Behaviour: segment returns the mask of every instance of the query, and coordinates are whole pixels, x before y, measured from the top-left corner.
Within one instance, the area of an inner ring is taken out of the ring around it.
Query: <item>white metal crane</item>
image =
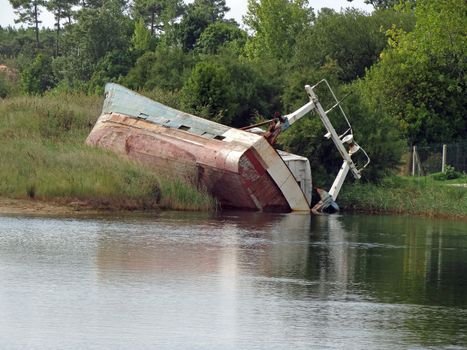
[[[328,193],[321,189],[317,190],[321,198],[320,202],[313,207],[313,212],[317,213],[338,211],[339,207],[335,202],[350,169],[350,171],[356,179],[361,179],[361,171],[369,165],[370,159],[367,153],[355,142],[351,125],[345,113],[335,95],[328,82],[324,79],[313,86],[306,85],[305,89],[310,99],[309,102],[294,112],[284,116],[282,125],[282,131],[285,130],[308,113],[312,111],[316,111],[327,131],[325,137],[332,140],[343,159],[343,163]],[[323,83],[326,85],[332,94],[335,103],[329,110],[325,111],[322,106],[314,90],[318,86]],[[345,132],[339,135],[334,128],[327,115],[338,106],[341,114],[347,122],[348,128]],[[351,158],[357,151],[362,151],[366,157],[366,162],[362,167],[358,168]]]

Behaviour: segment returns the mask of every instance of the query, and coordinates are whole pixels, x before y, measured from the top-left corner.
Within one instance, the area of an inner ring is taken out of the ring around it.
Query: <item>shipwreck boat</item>
[[[334,208],[338,191],[349,169],[359,178],[361,169],[356,168],[344,146],[343,136],[338,136],[318,101],[312,87],[306,86],[311,101],[292,114],[277,117],[267,122],[268,130],[259,129],[260,125],[256,125],[242,129],[233,128],[174,109],[140,95],[117,84],[107,84],[105,90],[105,99],[102,113],[86,141],[88,145],[102,147],[154,168],[160,173],[187,179],[199,187],[204,188],[218,200],[222,208],[280,212],[301,211],[309,211],[312,200],[312,182],[310,164],[307,158],[276,150],[272,146],[278,134],[310,111],[315,110],[329,122],[329,127],[325,124],[333,140],[339,144],[338,148],[344,158],[344,163],[341,169],[336,191],[324,194],[322,204],[328,208]],[[359,147],[352,140],[352,147]],[[344,137],[352,135],[348,132]]]

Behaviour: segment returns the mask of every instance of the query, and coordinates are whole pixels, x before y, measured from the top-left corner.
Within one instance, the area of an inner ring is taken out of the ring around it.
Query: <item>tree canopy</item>
[[[398,166],[403,149],[409,145],[458,140],[467,138],[465,91],[467,11],[466,1],[450,0],[367,0],[375,9],[370,13],[350,8],[339,11],[324,8],[315,12],[307,0],[249,0],[243,27],[229,18],[225,0],[195,0],[187,4],[178,0],[10,0],[16,12],[17,21],[25,24],[26,28],[0,28],[0,63],[18,71],[21,78],[9,81],[0,76],[0,98],[8,98],[12,93],[45,94],[52,92],[83,92],[89,94],[101,94],[106,82],[117,82],[152,96],[174,107],[237,127],[269,118],[277,112],[285,114],[303,105],[309,99],[302,86],[327,79],[340,97],[351,93],[344,105],[355,128],[357,140],[366,148],[373,160],[371,169],[366,174],[366,179],[377,180]],[[308,157],[312,163],[316,180],[328,178],[322,175],[338,168],[340,160],[331,143],[323,141],[324,130],[318,118],[309,115],[278,138],[278,146]],[[55,17],[55,27],[51,29],[40,28],[40,11],[50,11]],[[338,129],[342,122],[334,115],[330,116]],[[328,108],[327,92],[319,92]]]
[[[465,95],[466,81],[465,73],[467,66],[466,40],[467,30],[467,5],[464,1],[451,0],[441,1],[419,0],[415,9],[416,25],[412,32],[406,32],[396,27],[388,31],[389,47],[382,52],[380,61],[370,69],[363,85],[366,97],[371,103],[382,107],[382,113],[398,120],[410,143],[441,142],[466,138],[467,132]]]

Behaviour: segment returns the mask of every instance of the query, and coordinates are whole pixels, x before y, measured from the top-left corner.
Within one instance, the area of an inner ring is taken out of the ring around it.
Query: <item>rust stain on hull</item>
[[[126,156],[169,176],[178,176],[205,188],[218,200],[223,208],[236,208],[240,209],[285,212],[291,211],[290,207],[279,188],[265,169],[264,162],[259,154],[252,148],[247,148],[240,145],[202,137],[182,130],[166,128],[146,121],[114,113],[103,115],[85,142],[89,145],[98,146]]]
[[[233,128],[173,109],[144,97],[116,84],[107,84],[103,111],[86,141],[88,145],[101,147],[122,155],[154,169],[162,175],[183,178],[208,191],[218,200],[223,208],[232,208],[252,210],[288,212],[295,210],[309,211],[309,193],[302,189],[304,182],[295,178],[295,174],[301,174],[294,168],[294,174],[288,166],[297,157],[289,154],[287,162],[268,142],[263,136]],[[311,176],[308,182],[311,187]]]

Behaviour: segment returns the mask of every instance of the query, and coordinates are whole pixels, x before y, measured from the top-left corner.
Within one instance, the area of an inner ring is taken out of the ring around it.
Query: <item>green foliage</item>
[[[335,62],[329,62],[318,71],[304,71],[290,76],[287,85],[289,86],[283,94],[286,112],[289,113],[306,103],[308,98],[303,87],[306,84],[313,84],[323,79],[328,79],[338,97],[348,96],[342,104],[353,127],[355,139],[367,152],[371,159],[370,165],[363,173],[363,180],[370,181],[376,181],[398,169],[405,143],[398,128],[397,122],[382,115],[380,109],[369,105],[365,102],[362,82],[357,82],[352,85],[339,87],[337,83],[339,71]],[[296,123],[279,138],[280,145],[292,153],[301,154],[309,158],[313,171],[314,183],[320,186],[330,186],[334,176],[342,165],[342,159],[331,140],[324,139],[325,129],[317,115],[313,114],[306,116]],[[347,125],[338,110],[334,110],[328,117],[340,135],[347,129]],[[325,110],[329,109],[334,103],[328,91],[321,85],[316,91]],[[366,159],[360,151],[353,158],[359,166],[363,166]]]
[[[295,124],[279,137],[279,147],[293,153],[303,155],[309,159],[313,173],[313,183],[322,186],[328,185],[328,181],[332,178],[328,175],[335,173],[340,167],[342,161],[332,142],[327,141],[322,137],[326,132],[324,127],[318,116],[314,114],[309,114],[304,117]],[[283,114],[290,113],[307,103],[309,99],[304,88],[306,84],[312,85],[323,79],[328,79],[333,86],[336,86],[337,67],[335,62],[329,62],[320,69],[313,69],[309,67],[304,67],[292,73],[285,78],[286,86],[282,94],[282,101],[284,106]],[[324,108],[328,107],[332,104],[325,90],[320,89],[318,93]],[[331,120],[335,126],[339,131],[341,125],[336,123],[336,119]],[[338,91],[335,92],[340,95]]]
[[[132,7],[133,15],[143,21],[144,25],[150,27],[150,35],[153,36],[158,32],[160,33],[170,23],[174,21],[183,13],[184,9],[183,2],[180,0],[135,0]]]
[[[449,165],[446,165],[445,170],[445,172],[437,173],[432,175],[433,179],[440,181],[443,181],[456,179],[461,177],[462,175],[461,173],[455,170],[455,168]]]
[[[380,184],[358,183],[345,185],[339,196],[339,205],[345,210],[354,210],[366,212],[391,213],[397,213],[405,215],[419,215],[439,217],[447,216],[456,217],[464,217],[467,212],[467,188],[447,185],[434,180],[430,177],[423,177],[409,178],[392,176],[384,179]]]
[[[54,75],[59,82],[58,87],[64,91],[86,91],[88,82],[93,74],[95,65],[90,57],[86,55],[77,55],[78,49],[72,49],[68,55],[58,57],[53,60],[52,66]]]
[[[370,154],[372,162],[364,177],[376,181],[397,167],[402,145],[407,142],[420,144],[466,138],[467,129],[465,104],[466,36],[466,2],[454,0],[437,1],[431,0],[403,1],[397,6],[398,0],[369,0],[377,9],[370,14],[354,10],[337,12],[327,9],[320,10],[316,18],[306,0],[249,0],[246,21],[250,36],[235,23],[224,19],[227,8],[225,0],[196,0],[185,6],[181,0],[135,0],[130,8],[125,0],[85,0],[76,4],[75,0],[50,0],[47,7],[56,17],[56,31],[38,28],[38,15],[43,0],[11,0],[22,20],[35,28],[27,29],[0,28],[0,62],[21,72],[22,91],[32,94],[55,94],[80,91],[90,94],[101,94],[106,81],[120,82],[172,106],[234,126],[245,126],[261,116],[268,119],[276,111],[293,111],[308,100],[302,86],[327,78],[341,97],[351,90],[355,93],[344,103],[355,130],[355,138]],[[323,140],[324,129],[317,117],[306,116],[279,139],[280,147],[310,157],[315,180],[324,184],[339,169],[341,160],[332,143]],[[16,82],[0,78],[0,96],[11,96],[17,93]],[[319,91],[319,96],[325,107],[330,105],[329,94]],[[332,113],[331,118],[337,129],[341,130],[346,126]],[[41,46],[37,47],[40,32]]]
[[[467,67],[466,38],[467,19],[465,15],[467,4],[461,1],[449,0],[439,2],[419,0],[415,9],[417,24],[413,32],[407,33],[395,28],[389,32],[391,47],[382,53],[380,62],[371,68],[366,79],[366,97],[375,106],[381,106],[384,115],[397,119],[410,143],[442,142],[465,138],[467,134],[467,117],[465,101],[465,72]]]
[[[221,123],[228,124],[232,122],[232,117],[229,110],[233,97],[233,92],[228,84],[228,69],[222,65],[216,63],[212,63],[204,61],[196,65],[186,83],[182,91],[182,103],[188,111],[204,116]]]
[[[363,1],[367,4],[371,4],[375,9],[391,9],[401,4],[408,4],[414,6],[415,6],[416,0],[365,0]],[[346,0],[349,1],[353,1],[351,0]]]
[[[129,72],[127,76],[124,80],[125,85],[133,89],[144,89],[151,90],[156,88],[160,88],[165,90],[172,91],[178,90],[182,87],[186,77],[193,66],[193,59],[191,55],[187,55],[179,48],[162,48],[157,48],[155,52],[147,52],[138,59],[135,66]]]
[[[215,22],[211,24],[204,30],[196,44],[196,50],[201,53],[206,54],[217,54],[221,48],[229,44],[235,44],[242,48],[245,44],[247,39],[247,34],[243,30],[239,29],[237,24],[224,22]]]
[[[22,68],[27,63],[34,59],[38,52],[39,52],[52,56],[54,52],[54,34],[52,30],[48,29],[43,29],[39,32],[42,39],[40,49],[37,48],[37,44],[35,38],[35,30],[20,28],[16,29],[11,27],[3,28],[0,27],[0,60],[10,60],[9,64],[17,68]]]
[[[150,32],[146,27],[142,18],[135,23],[135,27],[133,35],[131,39],[132,48],[138,53],[143,53],[149,50],[151,46],[151,36]]]
[[[141,91],[142,94],[151,99],[158,102],[176,109],[181,110],[184,108],[181,106],[180,97],[180,91],[170,91],[155,87],[155,89]]]
[[[66,90],[101,91],[100,89],[95,90],[96,85],[101,87],[103,79],[115,80],[120,74],[125,74],[134,61],[129,53],[130,41],[133,30],[133,24],[129,18],[122,13],[121,3],[117,0],[109,0],[104,3],[102,7],[94,8],[85,8],[78,12],[76,23],[68,27],[63,39],[64,55],[57,58],[53,61],[54,75],[62,82],[58,85]],[[108,66],[115,63],[116,67]],[[88,86],[91,79],[91,87]]]
[[[364,75],[365,70],[377,61],[381,52],[386,46],[387,40],[384,32],[396,24],[407,30],[412,30],[414,23],[413,15],[391,11],[379,11],[370,16],[356,9],[349,9],[340,13],[330,10],[322,10],[318,15],[313,26],[308,28],[298,41],[296,50],[291,62],[295,70],[300,67],[312,67],[319,68],[334,60],[339,70],[338,78],[341,82],[348,83],[355,79]]]
[[[196,0],[187,6],[186,12],[178,26],[177,35],[184,51],[189,51],[193,49],[202,33],[209,25],[218,21],[223,21],[224,15],[229,9],[226,5],[225,0]]]
[[[273,58],[282,61],[288,60],[293,52],[297,41],[303,33],[310,25],[313,18],[313,13],[306,0],[276,0],[266,1],[248,0],[248,7],[247,14],[244,18],[244,22],[255,34],[248,39],[246,50],[249,58],[256,59],[268,59]]]
[[[40,54],[36,58],[22,73],[22,85],[25,92],[29,94],[42,94],[55,86],[55,81],[52,70],[52,60],[50,57]]]
[[[361,144],[371,157],[371,162],[369,167],[363,172],[363,180],[377,181],[399,170],[402,155],[406,148],[406,142],[398,126],[397,121],[384,115],[380,107],[367,104],[365,100],[365,94],[362,81],[358,81],[349,87],[348,92],[353,92],[345,102],[345,105],[351,119],[352,125],[355,131],[355,138],[359,144]]]
[[[2,72],[0,72],[0,98],[4,98],[8,95],[10,91],[6,78],[5,74]]]
[[[45,4],[45,0],[10,0],[11,4],[15,10],[15,12],[18,16],[18,19],[15,20],[15,23],[24,23],[31,27],[35,29],[36,43],[38,48],[40,44],[39,37],[39,25],[41,22],[39,18],[41,9]]]
[[[193,113],[217,121],[221,123],[238,127],[248,125],[257,114],[270,116],[277,106],[274,102],[274,96],[278,94],[277,87],[271,84],[272,79],[255,65],[232,58],[228,54],[224,56],[213,56],[198,63],[192,71],[181,92],[181,101],[184,108]]]
[[[62,29],[63,25],[62,23],[62,19],[68,19],[70,25],[71,17],[73,13],[72,7],[78,4],[80,0],[48,0],[46,4],[47,9],[53,13],[55,20],[56,33],[55,48],[55,55],[59,55],[60,51],[60,33]]]
[[[128,53],[124,53],[117,51],[111,51],[104,56],[98,63],[88,84],[88,92],[100,95],[104,93],[105,84],[109,82],[119,82],[128,72],[133,62],[131,55]]]
[[[119,51],[123,52],[128,50],[130,45],[130,39],[133,33],[133,25],[130,19],[122,13],[121,5],[118,0],[107,0],[100,8],[85,8],[78,12],[77,17],[77,21],[67,32],[64,38],[64,43],[66,48],[67,56],[75,55],[87,58],[95,64],[98,60],[102,58],[110,51]]]

